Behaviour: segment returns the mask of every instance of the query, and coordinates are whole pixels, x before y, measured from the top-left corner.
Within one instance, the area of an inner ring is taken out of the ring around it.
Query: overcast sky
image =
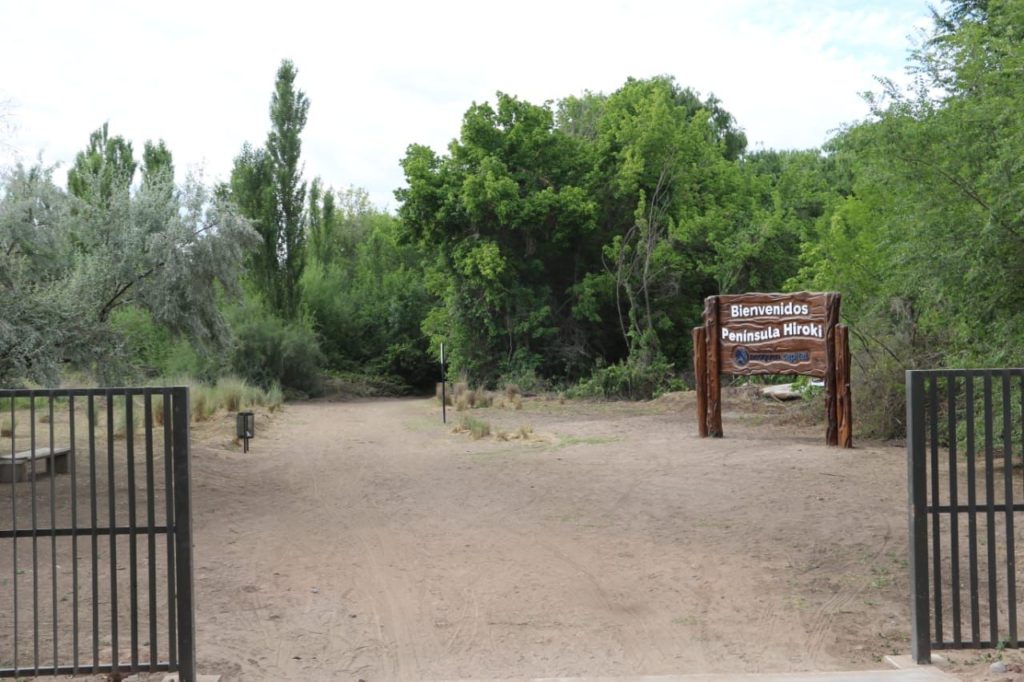
[[[405,182],[398,163],[410,143],[426,144],[441,152],[458,133],[462,115],[472,102],[492,101],[499,90],[536,103],[591,91],[612,92],[628,78],[668,74],[705,95],[713,92],[746,131],[752,147],[801,148],[820,146],[839,125],[863,118],[868,112],[858,93],[876,88],[875,75],[901,79],[909,47],[930,16],[924,0],[688,0],[635,2],[534,0],[512,2],[404,1],[235,3],[207,2],[70,2],[0,0],[0,125],[0,168],[19,160],[62,164],[59,179],[93,130],[107,120],[112,131],[131,140],[139,157],[144,140],[163,138],[174,155],[179,174],[201,168],[208,181],[225,180],[243,142],[263,145],[269,125],[268,108],[276,70],[284,57],[295,61],[299,86],[312,101],[303,146],[306,177],[319,176],[332,187],[363,186],[379,206],[395,208],[393,190]]]

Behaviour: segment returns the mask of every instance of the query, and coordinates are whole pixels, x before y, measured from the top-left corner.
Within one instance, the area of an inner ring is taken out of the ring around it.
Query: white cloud
[[[296,61],[300,85],[312,102],[304,142],[307,176],[321,175],[328,184],[366,186],[376,203],[395,205],[391,192],[403,182],[398,162],[409,143],[423,143],[442,151],[458,133],[462,115],[472,101],[492,100],[497,89],[537,103],[589,90],[611,92],[629,78],[668,74],[706,94],[713,91],[747,131],[750,142],[778,148],[820,146],[831,129],[867,114],[858,93],[874,87],[873,75],[900,76],[910,36],[929,14],[925,2],[805,2],[796,0],[708,2],[562,2],[530,0],[513,4],[449,1],[317,5],[304,0],[278,5],[177,2],[160,5],[143,3],[0,2],[0,100],[12,99],[17,128],[11,141],[23,159],[70,162],[97,126],[109,119],[112,132],[128,137],[139,149],[146,138],[165,138],[180,170],[202,163],[209,178],[224,180],[243,141],[263,144],[268,126],[268,104],[276,69],[283,57]]]

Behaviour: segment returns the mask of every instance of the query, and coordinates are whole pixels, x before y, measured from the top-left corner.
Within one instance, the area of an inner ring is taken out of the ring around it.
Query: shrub
[[[591,377],[581,382],[567,392],[569,398],[589,398],[649,400],[662,391],[674,389],[678,382],[672,378],[672,365],[659,356],[655,361],[648,364],[629,361],[619,363],[595,370]]]
[[[206,376],[217,369],[209,366],[213,358],[204,358],[187,339],[174,337],[168,330],[154,322],[150,313],[138,307],[128,306],[116,310],[111,317],[111,325],[123,341],[126,366],[118,371],[125,371],[130,375],[146,377],[175,376]]]
[[[268,316],[241,323],[236,329],[237,342],[232,357],[232,367],[239,376],[267,390],[276,383],[281,387],[310,395],[319,393],[321,387],[320,370],[324,360],[313,332],[301,324],[287,323],[277,318]]]
[[[534,394],[543,392],[551,389],[551,385],[549,381],[539,376],[535,370],[531,369],[520,369],[522,370],[506,373],[500,378],[498,385],[503,388],[509,395],[510,399],[513,394]]]

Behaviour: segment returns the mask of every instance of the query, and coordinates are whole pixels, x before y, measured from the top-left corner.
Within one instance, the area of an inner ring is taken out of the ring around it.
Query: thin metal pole
[[[48,397],[48,412],[49,454],[48,465],[50,489],[50,513],[51,547],[52,628],[53,638],[52,646],[53,654],[53,665],[55,669],[59,664],[58,647],[58,590],[57,575],[57,541],[56,530],[57,526],[56,511],[56,478],[57,460],[54,452],[55,448],[54,427],[54,398],[52,390]]]
[[[18,642],[19,638],[18,629],[18,618],[19,614],[18,603],[18,570],[17,511],[16,482],[18,477],[14,459],[16,452],[16,424],[15,397],[10,397],[11,431],[11,498],[12,528],[15,533],[15,537],[12,541],[12,561],[13,623],[14,638],[13,647],[13,667],[18,669]]]
[[[931,662],[930,650],[929,605],[927,529],[927,490],[924,410],[921,404],[924,391],[923,376],[914,371],[906,371],[907,410],[907,454],[909,489],[909,561],[912,601],[912,655],[917,664],[927,664]]]
[[[147,561],[149,581],[149,631],[150,671],[155,672],[158,660],[157,601],[155,511],[155,475],[153,463],[153,434],[152,391],[147,389],[144,394],[145,467],[146,473],[147,519]]]
[[[115,532],[116,522],[116,498],[114,436],[115,427],[113,394],[106,392],[107,422],[108,509],[108,518],[110,578],[111,632],[111,664],[115,673],[119,671],[118,589],[117,580],[117,537]]]
[[[984,375],[985,465],[986,508],[986,523],[988,584],[989,630],[990,644],[995,645],[998,640],[998,619],[997,586],[998,575],[996,555],[995,503],[993,409],[993,398],[992,375],[987,371]]]
[[[125,396],[125,427],[128,499],[130,608],[130,624],[131,670],[137,670],[139,666],[138,647],[138,575],[136,498],[135,462],[134,443],[134,397],[130,393]]]
[[[444,344],[443,341],[440,345],[440,361],[441,383],[442,412],[443,424],[446,424],[446,374]]]
[[[92,663],[93,673],[99,673],[99,599],[98,576],[98,504],[97,481],[97,457],[95,431],[97,427],[95,397],[91,392],[88,396],[89,464],[90,479],[91,563],[92,623]]]
[[[1008,612],[1007,616],[1009,629],[1008,640],[1016,647],[1017,637],[1016,589],[1015,546],[1013,499],[1013,474],[1010,376],[1008,372],[1002,373],[1003,429],[1004,491],[1006,547],[1007,590]]]
[[[938,402],[937,376],[933,374],[928,377],[928,410],[931,490],[930,496],[932,541],[932,581],[934,605],[934,642],[943,642],[942,560],[941,529],[939,507],[941,503],[940,494]]]
[[[960,583],[959,528],[957,462],[957,425],[956,410],[957,382],[956,375],[951,373],[947,379],[947,411],[949,440],[948,455],[949,502],[950,508],[950,557],[951,597],[953,640],[957,646],[962,645]]]
[[[72,556],[72,620],[73,652],[72,665],[74,674],[78,675],[79,669],[79,582],[78,559],[77,479],[76,462],[77,454],[75,424],[75,406],[74,395],[68,397],[69,421],[69,430],[71,498]]]
[[[980,645],[980,617],[977,514],[977,492],[976,469],[977,464],[976,447],[975,412],[974,379],[972,375],[966,375],[966,400],[967,412],[966,416],[967,440],[968,537],[972,643],[976,646]]]
[[[37,448],[36,441],[36,433],[35,392],[30,393],[30,482],[32,534],[33,594],[33,616],[34,650],[33,667],[37,677],[39,673],[39,634],[38,565],[38,525],[36,499],[36,462],[35,453]]]
[[[173,411],[174,415],[173,436],[175,519],[174,518],[177,567],[176,577],[178,598],[177,607],[179,622],[179,682],[196,682],[195,641],[195,617],[193,605],[193,572],[190,465],[189,397],[187,388],[174,388],[173,392],[174,400]]]
[[[169,662],[174,670],[178,666],[178,647],[175,574],[175,521],[173,472],[172,403],[172,395],[170,389],[164,389],[163,394],[164,458],[165,472],[164,492],[166,508],[165,526],[168,530],[166,536],[167,583],[168,597],[168,636]]]

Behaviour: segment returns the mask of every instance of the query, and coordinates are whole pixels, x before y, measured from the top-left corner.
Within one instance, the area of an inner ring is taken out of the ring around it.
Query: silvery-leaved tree
[[[121,307],[133,306],[149,312],[154,322],[189,339],[200,352],[212,352],[228,339],[228,330],[216,305],[221,295],[236,296],[244,254],[256,244],[256,232],[227,203],[212,195],[197,177],[189,177],[181,187],[174,186],[170,156],[161,144],[147,147],[143,183],[133,185],[134,167],[130,147],[117,137],[113,146],[103,129],[93,136],[93,143],[69,175],[69,193],[54,185],[50,168],[18,166],[4,174],[0,197],[0,306],[6,311],[0,323],[0,385],[25,380],[52,384],[66,365],[94,371],[100,381],[121,381],[126,362],[124,341],[111,324],[111,315]],[[103,158],[111,147],[117,154]]]

